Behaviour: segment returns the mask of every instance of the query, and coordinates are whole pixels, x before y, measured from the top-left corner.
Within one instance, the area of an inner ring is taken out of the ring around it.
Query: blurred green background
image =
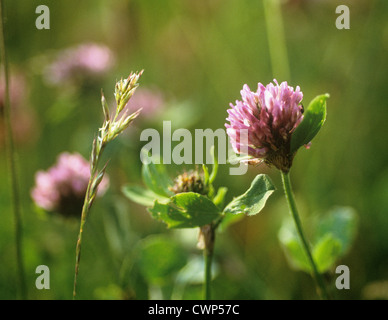
[[[134,71],[145,69],[139,86],[158,89],[165,98],[163,113],[134,121],[134,128],[111,144],[104,157],[111,159],[107,170],[111,184],[109,192],[95,202],[85,230],[77,293],[79,299],[188,299],[201,297],[201,251],[196,248],[196,230],[167,230],[164,225],[153,220],[145,208],[131,202],[121,194],[121,185],[130,182],[141,184],[139,152],[144,143],[139,140],[141,130],[150,127],[160,129],[164,120],[171,120],[176,127],[223,129],[229,103],[241,98],[239,92],[245,83],[255,90],[258,82],[266,84],[275,78],[301,88],[305,105],[318,94],[329,93],[327,121],[309,150],[300,150],[295,159],[291,174],[298,205],[307,230],[309,221],[338,206],[351,206],[359,215],[359,228],[355,242],[348,254],[339,261],[350,268],[350,290],[334,290],[336,299],[388,299],[388,144],[387,131],[388,107],[386,93],[388,78],[388,2],[383,0],[333,1],[287,0],[280,3],[281,15],[277,15],[275,2],[226,0],[149,0],[19,1],[7,0],[5,4],[7,15],[7,44],[11,73],[21,74],[25,80],[22,106],[34,124],[17,141],[19,180],[21,195],[25,273],[29,299],[72,299],[75,253],[79,221],[37,211],[30,195],[37,170],[46,170],[55,163],[58,154],[64,151],[78,152],[88,159],[93,137],[102,122],[100,91],[102,87],[109,102],[113,100],[114,82]],[[245,176],[229,176],[229,165],[221,165],[216,186],[227,186],[229,200],[245,191],[256,173],[268,173],[278,189],[258,216],[243,219],[218,235],[216,240],[213,297],[217,299],[315,299],[316,295],[313,281],[309,275],[291,268],[278,241],[278,232],[289,211],[282,192],[279,172],[264,166],[251,167]],[[53,86],[44,81],[44,68],[62,50],[90,41],[108,46],[116,56],[113,68],[92,81],[70,85]],[[3,142],[0,146],[0,299],[16,299],[18,288],[14,230],[9,179]],[[335,26],[336,8],[340,3],[350,7],[350,30],[338,30]],[[35,8],[42,3],[50,8],[50,30],[37,30]],[[50,290],[37,290],[35,268],[43,264],[50,268]],[[184,169],[172,165],[168,167],[172,177]],[[334,286],[336,276],[333,269],[327,279]]]

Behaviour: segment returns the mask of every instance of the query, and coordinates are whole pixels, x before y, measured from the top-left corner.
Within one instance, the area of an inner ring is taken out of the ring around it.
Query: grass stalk
[[[0,55],[3,66],[4,79],[5,85],[4,117],[5,130],[6,134],[6,150],[9,176],[11,188],[12,208],[14,217],[15,229],[16,255],[18,278],[18,295],[20,299],[27,299],[27,289],[25,279],[24,266],[22,248],[22,221],[20,201],[20,193],[19,189],[17,168],[16,161],[16,150],[13,137],[13,133],[11,117],[10,91],[9,70],[8,60],[5,39],[5,15],[4,1],[0,0],[0,17],[1,21],[0,26]]]

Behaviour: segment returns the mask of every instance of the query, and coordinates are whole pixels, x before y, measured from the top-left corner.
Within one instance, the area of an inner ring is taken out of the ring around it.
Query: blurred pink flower
[[[157,116],[164,108],[165,101],[162,92],[156,88],[148,88],[140,87],[136,89],[136,94],[134,94],[128,102],[125,108],[128,109],[129,113],[133,112],[137,109],[142,108],[141,118],[151,119]]]
[[[77,153],[72,154],[65,152],[60,154],[55,165],[46,171],[37,171],[35,178],[35,185],[31,192],[31,195],[36,205],[50,212],[57,212],[65,216],[80,216],[90,176],[90,163]],[[105,175],[98,189],[97,196],[103,195],[109,186],[109,178]]]
[[[163,93],[156,87],[150,87],[146,88],[142,87],[138,87],[134,95],[130,99],[124,108],[123,112],[130,114],[141,108],[142,108],[141,113],[137,119],[123,133],[121,137],[121,141],[128,143],[128,147],[130,145],[128,137],[138,133],[144,126],[152,125],[153,121],[155,122],[160,120],[160,117],[165,109],[166,104]]]
[[[114,58],[112,51],[108,47],[92,43],[88,43],[66,49],[60,53],[55,61],[46,68],[45,73],[46,80],[50,83],[56,85],[83,77],[91,77],[101,75],[108,71],[113,66]]]
[[[275,85],[270,83],[266,87],[259,82],[257,92],[252,92],[246,84],[241,91],[242,101],[236,101],[236,105],[230,104],[231,109],[227,110],[229,116],[227,119],[231,124],[225,124],[233,148],[235,152],[240,154],[245,149],[249,155],[253,157],[255,162],[263,161],[287,173],[291,166],[294,155],[290,153],[290,143],[292,134],[303,118],[303,107],[301,103],[303,96],[298,85],[295,90],[284,81],[279,85],[275,79],[274,81]],[[243,139],[243,136],[239,134],[241,129],[247,130],[247,139]]]
[[[26,85],[24,77],[19,73],[11,73],[9,81],[9,86],[10,102],[11,106],[15,109],[19,107],[22,103],[26,94]],[[5,86],[4,77],[0,77],[0,109],[4,109],[5,97]]]
[[[14,138],[15,143],[24,143],[33,141],[37,135],[36,119],[35,115],[26,103],[28,92],[25,79],[22,73],[18,72],[11,72],[9,80],[9,93],[11,118]],[[4,117],[5,93],[5,86],[4,77],[0,77],[0,118]],[[0,147],[3,146],[5,139],[4,135],[5,131],[3,127],[4,121],[0,121]]]

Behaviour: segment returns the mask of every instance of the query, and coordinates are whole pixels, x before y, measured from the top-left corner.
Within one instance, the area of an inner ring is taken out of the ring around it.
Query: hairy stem
[[[212,256],[213,256],[212,252],[205,248],[204,253],[205,268],[204,287],[204,299],[206,300],[210,300],[211,298],[211,274]]]
[[[301,241],[311,267],[313,277],[315,280],[318,288],[318,292],[322,299],[330,299],[322,276],[319,272],[317,268],[316,264],[311,253],[310,247],[304,234],[301,222],[296,205],[294,197],[290,180],[289,173],[285,173],[281,171],[283,186],[288,203],[290,212],[293,218]]]
[[[203,290],[204,300],[211,300],[211,285],[212,275],[211,273],[213,256],[215,237],[215,229],[213,224],[209,224],[200,228],[200,232],[202,237],[203,237],[204,249],[203,253],[204,257],[204,285]]]
[[[18,182],[16,163],[16,152],[13,139],[12,123],[11,118],[11,110],[9,92],[9,75],[7,53],[5,43],[5,19],[4,4],[2,0],[0,0],[0,17],[1,21],[0,26],[0,50],[1,60],[4,68],[5,88],[4,116],[6,135],[6,147],[11,185],[12,204],[13,208],[15,227],[16,253],[17,266],[18,270],[19,293],[20,299],[26,299],[27,295],[27,290],[25,281],[24,266],[22,254],[22,224],[20,204],[20,196]]]

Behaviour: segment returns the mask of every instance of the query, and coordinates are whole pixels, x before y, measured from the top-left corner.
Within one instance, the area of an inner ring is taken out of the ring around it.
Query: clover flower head
[[[258,82],[258,87],[256,92],[252,92],[246,83],[241,91],[242,101],[237,100],[235,105],[230,104],[231,108],[227,110],[229,116],[226,120],[230,122],[225,124],[233,149],[237,154],[241,154],[245,153],[253,158],[251,162],[259,162],[263,161],[269,165],[273,165],[284,172],[288,172],[291,166],[294,155],[290,151],[291,138],[292,134],[303,119],[303,107],[301,103],[303,96],[298,85],[295,89],[284,82],[280,84],[275,80],[266,86]]]
[[[80,154],[76,153],[71,154],[65,151],[58,156],[57,163],[46,171],[37,171],[35,178],[35,185],[31,192],[32,197],[37,206],[42,208],[47,211],[53,212],[57,212],[65,216],[80,216],[84,199],[89,181],[90,173],[90,165],[88,161],[83,158]],[[109,184],[109,179],[105,176],[99,186],[97,196],[103,195],[107,189]]]

